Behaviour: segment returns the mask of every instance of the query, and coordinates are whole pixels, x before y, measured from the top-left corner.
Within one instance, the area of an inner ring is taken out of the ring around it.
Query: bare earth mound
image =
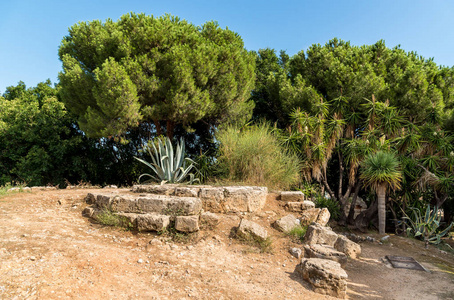
[[[335,299],[312,292],[310,286],[295,273],[295,268],[299,261],[288,253],[288,248],[302,246],[294,243],[285,235],[272,228],[270,224],[286,214],[271,194],[263,212],[243,215],[230,214],[221,216],[221,224],[213,231],[201,231],[193,240],[175,244],[167,237],[149,233],[138,233],[94,224],[80,214],[86,206],[83,199],[89,193],[97,190],[78,189],[74,190],[40,191],[29,193],[20,193],[0,198],[0,299],[7,299],[241,299]],[[436,247],[424,251],[424,245],[418,241],[392,236],[389,242],[383,245],[362,242],[362,257],[357,260],[349,259],[345,269],[348,275],[348,298],[353,299],[454,299],[454,259],[452,255],[440,252]],[[255,248],[243,245],[231,237],[232,228],[238,226],[241,217],[246,217],[266,227],[273,240],[273,253],[259,253]],[[379,260],[386,255],[412,256],[431,272],[391,268]]]

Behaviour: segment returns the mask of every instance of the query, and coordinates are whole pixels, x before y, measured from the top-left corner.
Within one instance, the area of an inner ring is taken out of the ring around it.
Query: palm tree
[[[389,188],[396,189],[400,189],[400,183],[402,178],[402,174],[397,157],[393,153],[381,151],[368,155],[362,163],[361,173],[360,177],[363,181],[365,185],[370,187],[377,193],[378,207],[379,231],[380,235],[385,233],[386,217],[386,204],[385,200],[387,191]]]

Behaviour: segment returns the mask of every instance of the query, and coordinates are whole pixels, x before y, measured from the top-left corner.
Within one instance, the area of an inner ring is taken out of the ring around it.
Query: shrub
[[[338,220],[340,216],[340,208],[337,201],[330,198],[326,198],[322,195],[318,194],[314,199],[315,206],[318,208],[325,208],[325,207],[329,210],[331,219]]]
[[[269,125],[263,122],[262,124],[250,126],[240,129],[236,127],[230,126],[220,131],[216,134],[216,138],[220,142],[219,149],[219,158],[220,163],[225,169],[229,180],[236,181],[241,181],[247,184],[266,186],[275,189],[288,189],[299,182],[300,178],[300,159],[294,154],[289,153],[280,145],[278,140],[273,134]]]
[[[288,235],[295,238],[300,241],[304,241],[303,240],[307,231],[308,226],[304,226],[298,225],[291,229],[288,233]]]

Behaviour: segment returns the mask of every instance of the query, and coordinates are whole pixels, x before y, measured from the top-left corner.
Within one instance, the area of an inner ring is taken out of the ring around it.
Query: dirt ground
[[[289,247],[300,246],[288,237],[272,228],[270,224],[285,213],[275,200],[270,198],[263,212],[253,215],[222,215],[222,222],[217,229],[202,231],[193,239],[178,243],[171,241],[169,237],[148,233],[139,233],[95,224],[82,216],[81,212],[86,205],[84,199],[88,192],[100,192],[94,190],[79,189],[75,190],[40,191],[19,193],[0,198],[0,299],[335,299],[330,297],[314,293],[308,284],[300,279],[294,271],[299,261],[288,253]],[[362,257],[357,260],[350,259],[345,269],[348,274],[348,299],[454,299],[454,256],[432,247],[427,251],[421,242],[391,235],[390,241],[384,244],[362,242]],[[238,225],[241,217],[246,217],[267,227],[273,241],[271,253],[260,253],[254,248],[240,243],[231,237],[232,228]],[[381,261],[385,255],[408,256],[413,257],[431,272],[402,269],[394,269]]]

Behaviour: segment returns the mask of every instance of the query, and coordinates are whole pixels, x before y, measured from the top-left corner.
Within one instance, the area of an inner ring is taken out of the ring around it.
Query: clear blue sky
[[[144,13],[159,16],[168,13],[187,20],[193,24],[200,25],[210,20],[217,20],[222,28],[227,27],[241,35],[248,50],[256,50],[268,47],[278,50],[286,50],[288,54],[293,55],[315,43],[323,44],[335,37],[348,41],[355,45],[372,44],[381,39],[385,40],[388,47],[399,45],[407,51],[415,51],[427,58],[433,57],[437,64],[453,67],[454,63],[454,1],[448,0],[366,0],[268,1],[228,0],[230,1],[203,0],[146,0],[81,0],[77,1],[67,0],[0,0],[0,94],[4,92],[7,86],[14,85],[22,79],[29,88],[49,78],[55,83],[62,66],[57,54],[60,42],[68,32],[68,28],[79,21],[104,20],[108,18],[116,20],[122,15],[129,12]]]

